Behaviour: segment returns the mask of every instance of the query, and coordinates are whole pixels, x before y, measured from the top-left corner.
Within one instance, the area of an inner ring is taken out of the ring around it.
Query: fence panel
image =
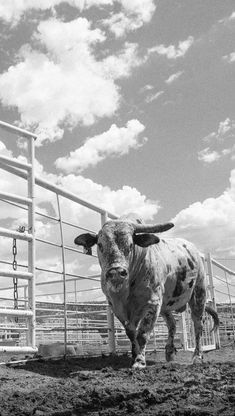
[[[221,345],[225,345],[231,342],[235,342],[235,272],[230,269],[217,261],[218,260],[213,259],[211,260],[212,266],[213,283],[214,291],[214,295],[216,304],[216,308],[219,315],[220,322],[219,333],[219,337]]]
[[[3,192],[0,193],[1,200],[14,206],[24,207],[27,212],[26,225],[26,233],[22,233],[22,229],[14,230],[0,227],[1,248],[5,246],[6,239],[13,239],[12,253],[13,257],[12,264],[12,269],[8,269],[8,261],[3,262],[4,267],[0,270],[1,284],[5,285],[7,280],[12,279],[13,293],[13,307],[3,295],[0,311],[0,327],[3,334],[0,339],[0,351],[13,352],[13,351],[24,352],[36,352],[35,328],[36,324],[35,299],[35,223],[34,219],[35,213],[35,202],[34,198],[35,184],[34,161],[35,161],[34,150],[34,141],[37,137],[33,134],[5,123],[0,122],[0,127],[12,133],[15,133],[27,139],[28,163],[23,163],[14,159],[1,156],[0,161],[0,168],[11,171],[22,172],[27,180],[27,195],[19,195]],[[26,241],[27,262],[24,266],[25,270],[18,270],[17,255],[17,244],[18,240]],[[18,285],[19,280],[26,280],[28,287],[28,300],[19,300]],[[21,340],[23,333],[27,339],[26,343],[21,346]]]

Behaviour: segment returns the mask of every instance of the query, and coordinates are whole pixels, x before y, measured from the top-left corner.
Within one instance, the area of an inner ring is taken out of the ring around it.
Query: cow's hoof
[[[136,370],[138,369],[140,370],[146,368],[146,363],[139,362],[135,362],[132,367],[132,369]]]
[[[146,363],[144,359],[142,358],[137,358],[132,366],[132,369],[142,369],[146,368]]]
[[[171,362],[174,361],[175,357],[177,351],[175,347],[166,347],[165,350],[165,357],[167,362]]]
[[[193,363],[194,364],[201,364],[203,361],[203,356],[201,355],[195,355],[196,356],[193,356],[192,364]]]
[[[172,354],[166,353],[165,356],[167,362],[171,362],[174,361],[175,357],[175,354],[170,353]]]

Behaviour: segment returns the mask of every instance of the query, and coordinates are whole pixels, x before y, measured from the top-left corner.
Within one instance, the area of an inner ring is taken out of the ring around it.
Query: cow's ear
[[[91,251],[91,247],[95,245],[97,242],[97,235],[87,233],[79,235],[75,238],[74,242],[76,245],[80,245],[84,247],[86,255],[87,254],[92,254]]]
[[[136,244],[142,247],[147,247],[150,245],[156,244],[159,243],[160,239],[154,234],[134,234],[133,240],[135,244]]]

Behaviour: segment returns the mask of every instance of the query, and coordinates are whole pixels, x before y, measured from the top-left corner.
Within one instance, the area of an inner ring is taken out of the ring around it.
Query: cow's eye
[[[101,252],[103,252],[103,247],[101,243],[98,243],[98,247]]]

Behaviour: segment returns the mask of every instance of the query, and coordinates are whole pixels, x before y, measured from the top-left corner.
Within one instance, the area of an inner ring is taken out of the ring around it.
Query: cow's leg
[[[189,304],[191,311],[191,316],[194,324],[195,336],[195,348],[193,356],[193,361],[201,360],[202,358],[201,338],[202,334],[203,324],[202,320],[205,307],[206,299],[206,290],[204,282],[205,281],[201,279],[197,285],[196,285],[193,293],[191,299],[190,298]]]
[[[134,362],[133,367],[133,368],[137,368],[141,369],[146,367],[145,355],[145,351],[147,343],[154,326],[156,320],[160,312],[161,305],[159,304],[150,304],[144,316],[140,322],[137,334],[137,340],[139,348],[139,350]]]
[[[124,325],[125,327],[126,333],[128,337],[130,340],[132,347],[132,356],[133,362],[134,362],[139,352],[139,346],[136,337],[137,333],[136,328],[134,325],[130,325],[129,323],[125,323]]]
[[[168,337],[167,342],[165,348],[165,353],[166,361],[173,361],[176,350],[174,344],[174,339],[176,331],[176,323],[174,318],[171,312],[169,311],[161,311],[161,314],[165,321],[167,325],[168,329]]]

